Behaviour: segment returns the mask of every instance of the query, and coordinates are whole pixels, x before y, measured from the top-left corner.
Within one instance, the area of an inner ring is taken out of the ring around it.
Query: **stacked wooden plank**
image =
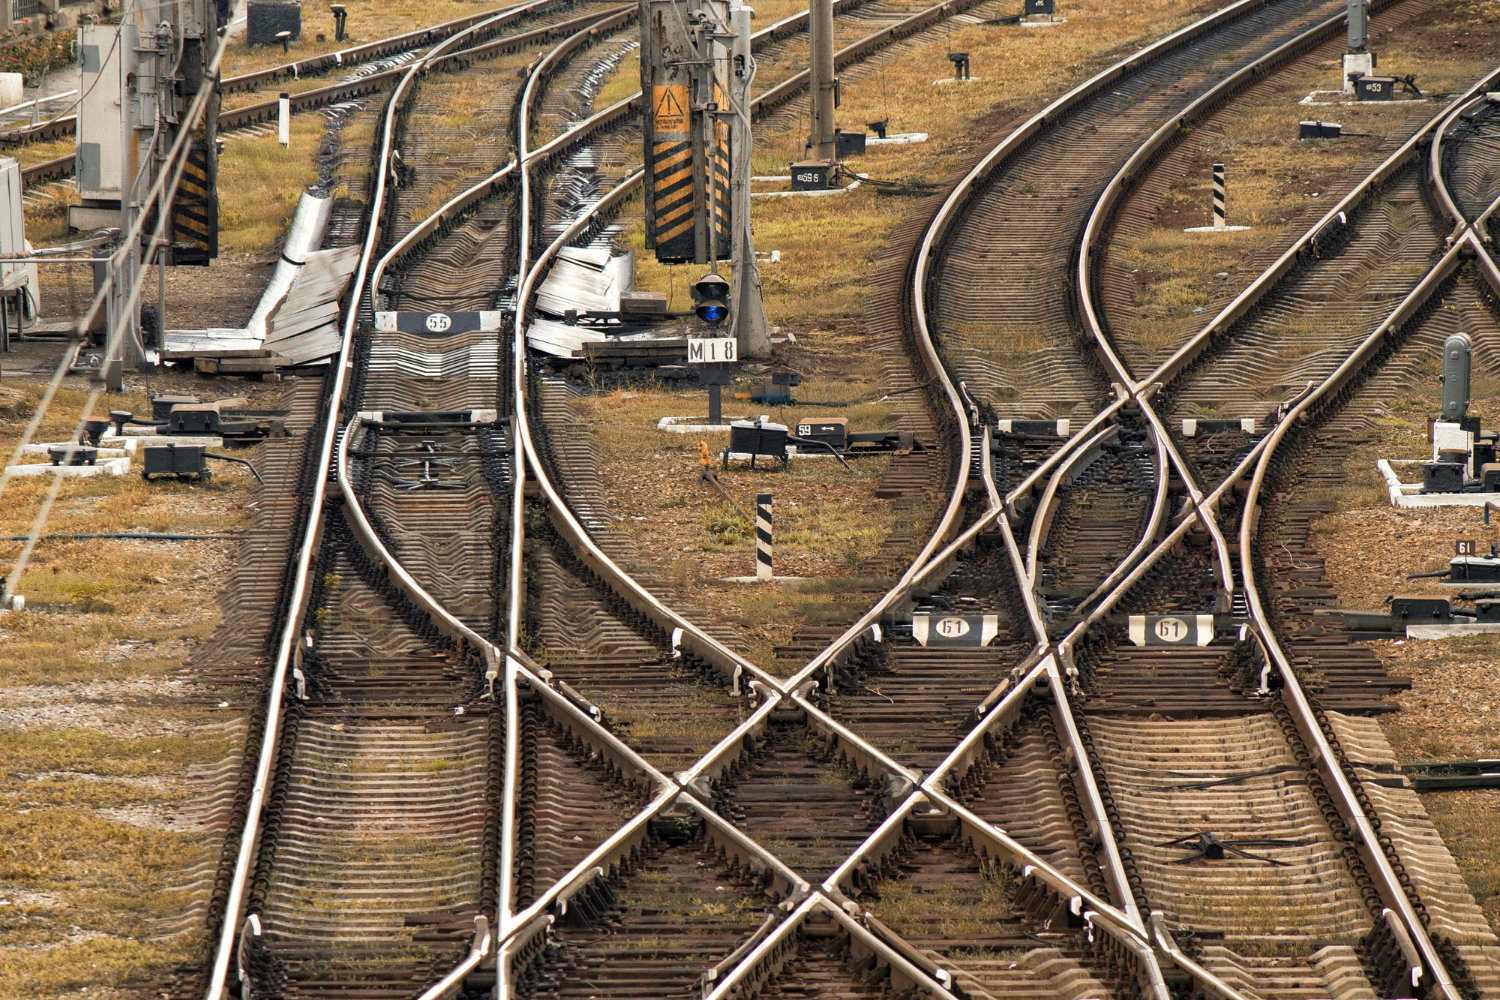
[[[284,356],[293,365],[318,361],[337,353],[341,347],[340,312],[339,303],[358,265],[360,246],[351,246],[310,253],[287,294],[273,316],[263,349]]]

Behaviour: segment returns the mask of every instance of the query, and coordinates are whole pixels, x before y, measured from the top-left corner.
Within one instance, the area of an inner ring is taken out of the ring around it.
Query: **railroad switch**
[[[1408,634],[1408,628],[1427,626],[1453,627],[1449,634],[1464,634],[1464,626],[1500,624],[1500,591],[1491,588],[1472,591],[1459,591],[1454,599],[1399,595],[1389,598],[1389,611],[1384,613],[1347,610],[1341,612],[1345,627],[1351,631],[1356,639],[1381,639],[1393,634]],[[1471,603],[1471,607],[1455,606],[1454,600]],[[1447,576],[1450,570],[1423,576]],[[1500,571],[1500,560],[1489,556],[1493,560]],[[1500,582],[1499,574],[1494,582]]]
[[[1171,861],[1172,864],[1188,864],[1202,860],[1223,860],[1229,855],[1250,860],[1255,860],[1278,866],[1289,866],[1289,863],[1264,855],[1252,853],[1244,848],[1296,847],[1311,844],[1311,840],[1274,838],[1231,840],[1224,840],[1211,832],[1202,831],[1180,838],[1162,843],[1156,846],[1169,847],[1176,846],[1197,848],[1185,857]]]
[[[467,483],[461,479],[442,479],[442,473],[454,473],[455,459],[442,457],[447,452],[439,452],[435,443],[431,441],[423,441],[417,450],[421,453],[416,458],[397,460],[396,467],[402,470],[421,469],[417,478],[397,480],[394,484],[398,489],[412,490],[428,488],[439,489],[463,489]]]

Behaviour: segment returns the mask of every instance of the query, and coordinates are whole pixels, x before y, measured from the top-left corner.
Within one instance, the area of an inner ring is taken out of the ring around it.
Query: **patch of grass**
[[[1310,58],[1276,74],[1241,95],[1186,137],[1137,197],[1159,202],[1153,227],[1126,233],[1111,247],[1112,264],[1133,274],[1135,308],[1110,317],[1115,339],[1136,352],[1131,361],[1138,367],[1160,359],[1198,329],[1269,262],[1258,255],[1297,236],[1386,154],[1386,139],[1402,134],[1410,115],[1426,115],[1431,105],[1348,104],[1326,109],[1325,117],[1336,115],[1349,135],[1337,141],[1298,141],[1297,122],[1309,114],[1298,102],[1312,91],[1337,87],[1342,43],[1335,39]],[[1425,94],[1457,93],[1493,66],[1489,56],[1500,42],[1494,4],[1473,3],[1432,10],[1393,11],[1371,38],[1383,71],[1400,76],[1414,71]],[[1211,222],[1211,163],[1226,164],[1228,222],[1253,227],[1246,233],[1185,233],[1184,228]],[[1331,340],[1328,329],[1319,329],[1311,342],[1325,347]],[[1162,191],[1160,177],[1178,174]],[[1292,361],[1311,347],[1287,354]]]
[[[1500,790],[1478,789],[1424,794],[1423,805],[1463,874],[1465,881],[1493,928],[1500,929],[1500,860],[1495,851],[1497,841],[1496,816],[1500,814]]]
[[[742,540],[753,539],[754,534],[753,526],[736,511],[725,504],[705,509],[703,516],[704,526],[710,535],[722,545],[731,545]]]
[[[172,966],[197,956],[200,943],[188,915],[201,897],[196,873],[219,857],[220,834],[164,828],[193,793],[194,773],[238,756],[244,733],[236,721],[249,704],[241,692],[222,692],[235,706],[227,711],[185,706],[170,678],[219,620],[218,600],[232,542],[40,541],[16,589],[27,598],[27,611],[0,616],[0,768],[0,895],[11,904],[0,908],[0,981],[5,995],[44,998],[160,977]],[[248,476],[237,469],[205,484],[145,483],[136,475],[66,480],[44,530],[49,533],[132,531],[221,534],[245,525]],[[8,484],[0,509],[0,535],[28,533],[49,477],[22,477]],[[64,388],[53,402],[36,440],[58,441],[72,434],[86,393]],[[0,448],[8,457],[41,388],[6,380],[22,394],[0,416]],[[150,410],[144,394],[120,394],[102,398],[98,409]],[[12,573],[21,542],[0,541],[0,573]]]
[[[326,134],[326,124],[320,114],[293,116],[290,126],[290,145],[284,148],[272,137],[228,141],[220,158],[220,253],[260,254],[282,241],[302,192],[317,179],[316,156]]]

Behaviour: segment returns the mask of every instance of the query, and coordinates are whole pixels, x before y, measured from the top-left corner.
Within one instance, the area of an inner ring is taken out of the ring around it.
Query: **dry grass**
[[[700,606],[739,623],[751,656],[769,665],[771,648],[790,639],[800,624],[845,623],[859,614],[881,582],[861,578],[860,567],[890,532],[908,532],[920,540],[943,498],[898,513],[871,494],[885,460],[862,460],[851,475],[825,458],[794,462],[789,472],[735,469],[721,478],[746,511],[760,489],[776,495],[777,572],[815,577],[809,583],[751,587],[719,583],[722,577],[752,573],[754,552],[747,535],[716,530],[722,499],[697,481],[696,438],[658,433],[652,425],[662,416],[706,412],[704,393],[696,388],[685,392],[649,392],[624,401],[618,394],[585,405],[601,450],[602,478],[612,510],[639,544],[640,560]],[[927,32],[865,65],[844,70],[839,120],[846,128],[889,116],[892,131],[926,131],[933,137],[926,145],[872,148],[851,166],[876,178],[943,180],[993,138],[1002,123],[1014,121],[1089,74],[1125,47],[1135,47],[1192,19],[1199,8],[1183,0],[1132,3],[1127,13],[1099,0],[1069,4],[1068,24],[1037,33],[1019,28],[964,26]],[[797,343],[778,346],[777,359],[804,374],[795,397],[830,402],[879,399],[885,390],[882,359],[862,325],[870,279],[881,249],[913,206],[907,198],[882,196],[866,185],[850,193],[821,199],[758,199],[753,206],[757,249],[781,251],[781,263],[760,266],[771,323],[795,335]],[[807,104],[805,98],[757,131],[753,173],[784,174],[789,163],[802,157]],[[890,403],[781,408],[725,400],[725,414],[759,415],[790,424],[813,414],[847,415],[854,430],[885,428],[895,423]],[[668,293],[672,310],[688,307],[687,284],[701,273],[699,266],[661,266],[645,248],[638,201],[628,238],[637,259],[636,286]],[[796,38],[762,55],[756,89],[763,90],[805,65],[806,39]],[[968,49],[981,80],[961,88],[935,88],[932,80],[946,73],[950,49]],[[994,335],[1022,347],[1034,339],[1025,330],[1000,330]],[[757,6],[757,29],[785,15]],[[870,29],[839,26],[841,45]],[[975,9],[984,17],[1010,12],[993,3]],[[711,434],[706,440],[715,451],[723,442]]]
[[[182,916],[193,893],[191,871],[217,859],[220,838],[181,813],[194,769],[238,754],[240,703],[225,712],[185,705],[173,675],[220,617],[215,597],[230,563],[231,542],[42,541],[16,589],[27,597],[27,611],[0,615],[0,761],[0,968],[4,996],[46,998],[151,979],[196,953],[199,935]],[[244,526],[247,475],[238,470],[201,485],[164,483],[148,486],[136,476],[68,480],[46,526],[48,533],[128,531],[223,533]],[[13,479],[0,506],[0,536],[27,533],[48,478]],[[64,389],[50,409],[39,440],[66,438],[78,415],[83,392]],[[23,404],[0,414],[0,446],[7,455],[39,390],[22,387]],[[101,407],[148,408],[144,395],[127,395],[101,400]],[[21,543],[0,541],[0,564],[10,573]]]
[[[1500,859],[1496,856],[1495,845],[1500,834],[1494,822],[1500,811],[1500,790],[1486,789],[1426,794],[1422,796],[1424,808],[1457,862],[1467,884],[1493,928],[1500,929]]]
[[[849,471],[828,457],[794,458],[785,471],[773,463],[759,462],[754,470],[740,462],[718,476],[738,509],[753,516],[757,492],[771,492],[774,498],[776,574],[811,578],[807,582],[754,586],[723,583],[725,577],[754,575],[754,543],[750,525],[716,490],[700,481],[699,435],[668,434],[655,428],[662,415],[692,415],[706,409],[706,394],[696,387],[688,390],[635,390],[585,398],[577,404],[592,433],[617,530],[627,533],[651,568],[695,604],[744,626],[758,661],[769,663],[774,645],[790,640],[796,624],[846,620],[865,603],[859,591],[872,588],[874,582],[860,579],[861,567],[892,530],[918,530],[930,511],[895,511],[871,492],[890,462],[885,456],[855,459]],[[889,404],[876,401],[843,406],[775,406],[725,399],[725,416],[766,414],[774,421],[793,425],[800,420],[841,413],[859,430],[888,426],[892,421]],[[794,397],[830,402],[879,394],[870,382],[806,378]],[[727,435],[721,432],[701,436],[716,455],[727,443]],[[817,580],[843,581],[824,588]]]
[[[1138,356],[1159,359],[1190,335],[1257,274],[1261,264],[1256,255],[1299,234],[1390,151],[1382,144],[1414,121],[1435,114],[1441,94],[1460,92],[1492,67],[1500,33],[1494,2],[1472,2],[1436,9],[1398,9],[1375,20],[1371,35],[1381,71],[1401,75],[1413,72],[1433,103],[1308,106],[1297,103],[1314,90],[1335,88],[1340,70],[1341,38],[1236,98],[1185,141],[1162,168],[1178,171],[1160,203],[1152,228],[1118,242],[1111,250],[1116,263],[1136,273],[1133,309],[1110,317],[1117,339],[1138,349]],[[1211,163],[1227,165],[1227,213],[1230,224],[1252,226],[1249,232],[1187,233],[1182,230],[1211,222]],[[1370,133],[1333,140],[1297,140],[1297,121],[1311,117],[1340,122],[1348,133]],[[1326,340],[1327,329],[1307,332]]]
[[[220,162],[220,248],[222,253],[261,254],[282,242],[302,192],[317,180],[317,154],[326,134],[326,127],[321,115],[294,116],[290,125],[290,146],[284,147],[273,137],[227,141]]]
[[[451,198],[505,163],[515,152],[509,126],[512,104],[519,92],[521,71],[536,55],[529,50],[477,63],[462,73],[436,73],[423,78],[412,105],[417,111],[409,121],[403,153],[417,168],[416,190],[402,192],[401,208],[405,219],[422,220]],[[455,136],[452,130],[462,130],[462,137]]]
[[[323,6],[303,5],[302,38],[290,45],[289,52],[284,54],[279,45],[249,46],[242,35],[231,42],[223,61],[222,72],[225,78],[359,45],[478,13],[503,10],[516,4],[508,2],[495,3],[472,0],[344,0],[349,15],[346,24],[348,34],[344,42],[334,42],[335,29],[333,15]],[[321,42],[317,37],[320,32],[326,36]]]

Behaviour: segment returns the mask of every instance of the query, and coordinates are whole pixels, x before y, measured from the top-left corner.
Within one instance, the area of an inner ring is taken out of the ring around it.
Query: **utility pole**
[[[751,53],[751,20],[754,12],[736,2],[730,15],[733,35],[732,80],[733,130],[731,140],[734,162],[731,172],[733,232],[732,278],[734,305],[731,311],[732,331],[738,342],[739,355],[744,358],[764,358],[770,355],[769,327],[764,309],[763,292],[755,259],[750,221],[751,153],[753,143],[750,113],[754,63]]]
[[[720,260],[730,260],[733,283],[731,318],[741,357],[766,357],[769,342],[749,227],[750,123],[750,86],[755,72],[749,44],[750,9],[720,0],[640,0],[642,32],[641,84],[649,106],[645,119],[645,160],[646,244],[662,263],[704,263],[716,274]]]
[[[810,68],[809,81],[812,103],[810,135],[807,144],[807,158],[818,160],[833,160],[836,156],[836,138],[835,109],[838,103],[838,81],[834,73],[834,41],[832,0],[810,0],[809,17]]]
[[[1343,73],[1342,88],[1343,93],[1354,93],[1352,75],[1372,75],[1376,65],[1376,54],[1368,49],[1368,0],[1348,0],[1347,13],[1347,50],[1342,62]]]

